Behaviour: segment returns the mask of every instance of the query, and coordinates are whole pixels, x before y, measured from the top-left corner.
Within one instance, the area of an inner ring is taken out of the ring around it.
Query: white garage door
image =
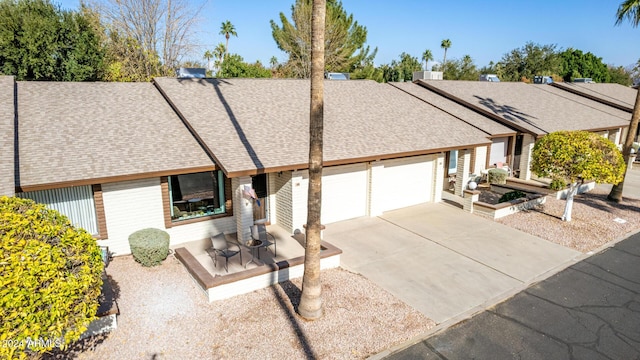
[[[323,168],[322,197],[322,223],[326,224],[342,220],[349,219],[366,215],[367,203],[367,182],[368,184],[366,164],[355,164],[345,166],[329,167]]]
[[[380,189],[382,191],[381,198],[384,199],[382,205],[382,211],[386,211],[405,207],[427,202],[431,200],[431,192],[434,185],[433,178],[433,158],[430,156],[422,156],[418,157],[383,161],[384,166],[383,179]]]

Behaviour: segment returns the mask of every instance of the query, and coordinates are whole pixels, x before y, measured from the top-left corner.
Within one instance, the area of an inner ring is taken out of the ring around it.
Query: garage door
[[[368,182],[366,164],[351,165],[323,168],[322,197],[322,223],[326,224],[342,220],[349,219],[366,215],[367,203],[367,184]]]
[[[386,211],[405,207],[427,202],[431,200],[431,192],[434,185],[433,178],[433,158],[430,156],[422,156],[420,157],[390,160],[383,161],[384,169],[380,190],[382,191],[381,197],[383,200],[382,207],[382,211]]]

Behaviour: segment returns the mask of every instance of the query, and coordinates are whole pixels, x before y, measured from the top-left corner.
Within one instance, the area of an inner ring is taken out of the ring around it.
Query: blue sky
[[[636,63],[640,58],[640,28],[634,28],[627,22],[615,27],[615,11],[622,0],[463,0],[456,1],[407,0],[342,0],[343,6],[362,25],[366,26],[368,33],[367,44],[379,49],[375,61],[376,65],[389,63],[403,51],[420,58],[425,49],[430,49],[437,61],[442,59],[443,51],[440,47],[441,39],[449,38],[452,44],[446,55],[448,59],[470,55],[479,67],[486,65],[491,61],[497,62],[510,50],[521,47],[529,40],[542,45],[556,44],[559,49],[573,48],[592,53],[602,58],[605,63],[624,67]],[[228,19],[235,27],[239,37],[231,37],[229,44],[230,52],[240,54],[248,63],[258,60],[267,65],[271,57],[276,56],[280,62],[286,61],[286,55],[278,49],[271,35],[270,19],[279,23],[279,13],[283,12],[289,19],[294,0],[208,0],[203,7],[197,38],[200,48],[191,58],[203,62],[201,54],[226,40],[219,33],[221,23]],[[61,0],[62,8],[77,9],[78,0]]]

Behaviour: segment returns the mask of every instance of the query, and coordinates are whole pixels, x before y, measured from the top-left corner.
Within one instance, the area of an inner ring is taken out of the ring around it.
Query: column
[[[455,191],[455,195],[459,196],[463,196],[463,192],[466,188],[466,186],[469,180],[470,169],[470,165],[471,153],[469,149],[458,150],[457,166],[456,179]]]
[[[442,202],[442,194],[444,186],[445,176],[445,170],[448,165],[445,165],[445,153],[440,153],[435,155],[434,163],[434,167],[433,182],[434,180],[433,188],[433,192],[431,197],[433,202]]]
[[[251,239],[250,234],[250,226],[253,225],[253,205],[252,201],[244,196],[243,192],[245,185],[251,186],[252,182],[250,176],[241,176],[243,177],[232,178],[232,186],[234,193],[234,214],[236,222],[237,236],[239,241],[243,242]]]
[[[523,134],[522,147],[520,162],[520,169],[519,178],[525,180],[530,180],[532,174],[530,168],[532,151],[535,144],[535,139],[532,135],[528,134]]]

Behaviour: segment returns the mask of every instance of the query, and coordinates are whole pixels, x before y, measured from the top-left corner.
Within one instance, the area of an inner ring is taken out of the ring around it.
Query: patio
[[[242,265],[239,256],[229,257],[228,274],[224,269],[224,257],[218,257],[218,263],[216,268],[206,249],[212,245],[210,239],[204,239],[183,244],[174,249],[176,258],[184,265],[196,282],[206,294],[210,301],[225,299],[259,289],[303,275],[304,251],[304,234],[293,235],[276,225],[269,225],[266,230],[275,237],[277,244],[277,258],[273,253],[273,247],[257,249],[260,257],[248,264],[252,258],[251,251],[245,247],[241,247]],[[321,245],[321,269],[340,267],[340,255],[342,251],[334,246],[323,241]],[[226,234],[228,240],[233,241],[237,239],[236,233]]]

